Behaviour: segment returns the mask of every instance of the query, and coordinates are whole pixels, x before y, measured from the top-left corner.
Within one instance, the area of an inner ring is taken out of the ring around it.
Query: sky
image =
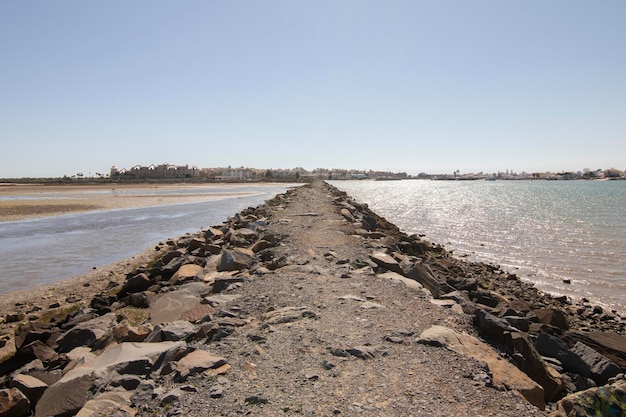
[[[622,0],[410,0],[222,1],[204,0],[106,0],[0,0],[0,178],[41,177],[106,174],[113,165],[119,168],[165,163],[203,167],[304,168],[338,168],[418,173],[523,171],[532,172],[626,168],[626,2]]]

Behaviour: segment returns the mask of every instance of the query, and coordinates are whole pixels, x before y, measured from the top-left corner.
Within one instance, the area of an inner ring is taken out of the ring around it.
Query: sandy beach
[[[250,195],[245,189],[250,184],[202,184],[198,185],[182,184],[114,184],[92,185],[28,185],[0,184],[0,221],[10,221],[88,211],[157,206],[164,205],[202,202],[226,197]],[[225,187],[229,188],[227,192],[219,192]],[[263,184],[254,183],[255,187],[263,186]]]

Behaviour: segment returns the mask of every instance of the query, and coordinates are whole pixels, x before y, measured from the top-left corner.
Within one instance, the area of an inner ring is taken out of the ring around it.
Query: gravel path
[[[484,385],[485,369],[480,363],[441,348],[420,345],[415,342],[418,334],[433,324],[439,324],[472,334],[476,334],[466,316],[432,305],[421,291],[408,289],[402,284],[376,278],[370,268],[354,269],[350,265],[366,260],[374,248],[350,231],[351,227],[340,214],[325,184],[320,182],[296,191],[290,202],[272,216],[267,232],[283,236],[281,245],[273,250],[276,257],[287,256],[290,265],[265,274],[248,278],[240,288],[228,293],[239,298],[219,308],[249,322],[226,338],[201,347],[226,358],[231,369],[226,375],[211,377],[201,374],[181,384],[170,383],[167,388],[182,387],[179,410],[147,409],[138,415],[230,416],[235,415],[267,416],[304,415],[312,416],[355,415],[378,416],[536,416],[545,415],[515,393],[498,391]],[[297,320],[281,322],[279,313],[290,307],[300,313]]]

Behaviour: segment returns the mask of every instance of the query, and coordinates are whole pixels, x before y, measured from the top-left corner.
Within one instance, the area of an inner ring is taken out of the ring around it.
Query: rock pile
[[[296,272],[317,273],[315,268],[287,256],[277,248],[289,244],[289,236],[269,232],[269,224],[288,221],[274,216],[307,186],[280,195],[256,208],[249,208],[218,225],[158,245],[159,257],[126,275],[124,282],[88,300],[77,300],[70,306],[52,306],[56,314],[20,322],[13,334],[0,339],[4,345],[15,347],[0,362],[0,416],[147,415],[169,409],[174,416],[178,399],[198,389],[187,381],[200,375],[213,381],[208,390],[210,398],[221,399],[229,383],[224,377],[234,366],[212,346],[241,333],[254,346],[252,354],[264,357],[262,329],[321,319],[315,307],[298,304],[268,309],[259,315],[249,315],[234,303],[240,296],[239,290],[254,279],[279,270]],[[474,336],[445,326],[433,326],[416,335],[409,331],[394,331],[384,336],[386,343],[404,345],[414,339],[416,343],[442,347],[487,364],[483,383],[504,390],[515,390],[540,409],[553,402],[556,415],[576,416],[585,415],[580,406],[625,408],[623,371],[626,367],[625,323],[620,316],[584,302],[573,304],[565,298],[552,298],[492,265],[467,263],[414,235],[409,236],[341,191],[324,184],[337,210],[349,227],[350,232],[372,248],[367,259],[343,259],[331,251],[323,255],[347,277],[355,273],[369,275],[420,293],[438,308],[450,308],[450,314],[471,318],[475,326]],[[330,356],[368,360],[385,354],[385,350],[371,344],[330,348]],[[361,310],[384,310],[386,306],[364,297],[347,294],[339,297],[342,303],[359,302]],[[243,402],[248,406],[263,406],[269,399],[252,392]],[[302,376],[305,381],[317,381],[319,374],[307,371]],[[247,360],[242,367],[253,372],[257,365]],[[313,219],[320,214],[313,211],[299,214]],[[336,365],[324,360],[323,369],[330,370]],[[22,320],[9,314],[3,318],[7,321]]]
[[[565,404],[576,404],[581,398],[586,399],[590,410],[611,404],[614,409],[626,411],[626,398],[624,394],[624,373],[626,365],[626,321],[615,311],[609,312],[584,300],[574,305],[567,297],[552,297],[495,266],[459,260],[439,246],[433,246],[416,235],[408,236],[344,193],[337,201],[345,218],[354,222],[357,234],[384,241],[383,248],[370,256],[378,268],[398,274],[398,279],[410,278],[423,285],[432,295],[435,304],[459,310],[472,317],[478,334],[487,342],[510,359],[505,369],[501,369],[501,358],[482,342],[468,335],[459,335],[452,330],[435,326],[419,336],[422,343],[439,345],[486,362],[494,375],[494,385],[507,389],[517,389],[533,404],[543,409],[545,402],[556,402],[568,393]],[[558,403],[559,415],[588,415],[583,412],[577,414],[575,406],[563,406]],[[523,372],[532,382],[512,371],[509,362]],[[579,396],[578,391],[589,390]]]

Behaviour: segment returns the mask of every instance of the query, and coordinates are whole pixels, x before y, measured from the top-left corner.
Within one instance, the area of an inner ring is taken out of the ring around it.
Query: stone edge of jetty
[[[18,306],[0,316],[0,415],[29,416],[93,415],[94,410],[114,410],[121,415],[134,415],[135,406],[146,400],[146,390],[164,406],[175,400],[176,394],[145,382],[155,376],[170,375],[179,382],[200,371],[217,376],[228,372],[230,366],[225,358],[192,347],[188,342],[194,340],[214,341],[229,335],[230,328],[246,324],[237,318],[213,320],[220,300],[229,298],[228,289],[241,284],[248,276],[288,266],[288,260],[264,256],[268,250],[281,244],[281,237],[266,233],[266,226],[272,222],[272,212],[287,204],[298,188],[279,195],[254,208],[247,208],[220,224],[158,244],[154,259],[126,273],[121,282],[111,281],[106,289],[86,299],[69,298],[46,306],[35,306],[41,300],[32,300],[27,310]],[[619,412],[626,410],[626,324],[621,316],[583,300],[575,303],[566,297],[552,297],[496,266],[459,260],[440,246],[428,242],[416,235],[407,235],[397,227],[338,189],[326,184],[338,212],[350,224],[355,235],[380,242],[385,251],[378,249],[362,267],[371,267],[378,273],[394,272],[402,279],[419,283],[432,297],[432,303],[472,317],[476,334],[542,388],[543,397],[534,405],[548,403],[555,416],[576,416],[604,409]],[[425,343],[444,344],[435,334],[437,328],[422,336]],[[102,392],[104,386],[117,389]],[[289,311],[285,315],[305,313]]]

